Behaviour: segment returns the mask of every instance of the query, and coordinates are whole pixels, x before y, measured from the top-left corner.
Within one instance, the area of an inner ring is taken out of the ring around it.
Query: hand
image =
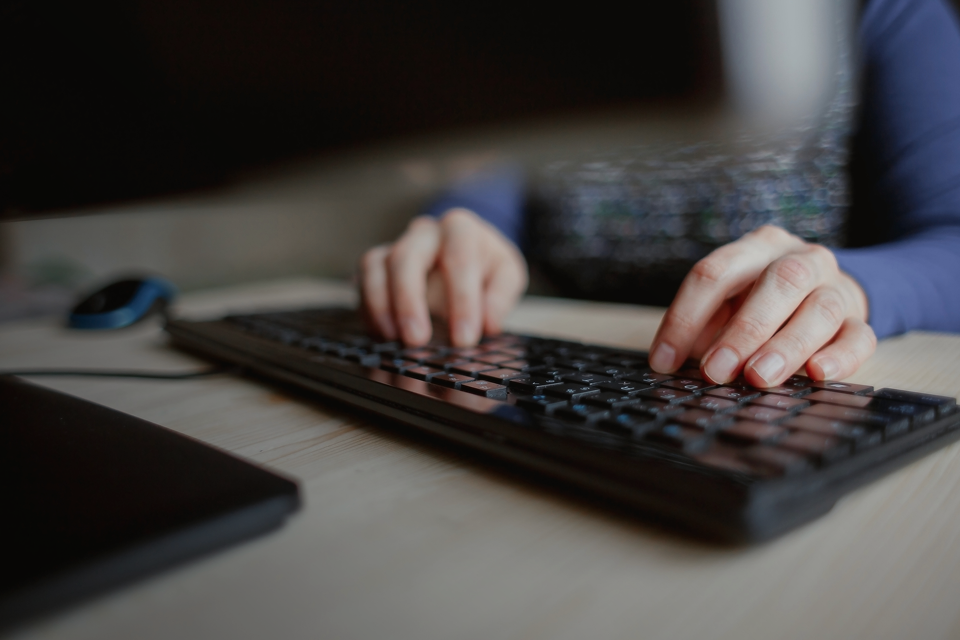
[[[812,379],[841,379],[852,374],[876,349],[876,337],[867,323],[867,297],[855,280],[840,270],[832,253],[821,245],[807,243],[777,227],[765,226],[711,253],[691,269],[664,318],[651,348],[650,367],[665,374],[680,368],[688,357],[700,358],[703,375],[715,383],[727,383],[742,372],[749,384],[759,387],[777,386],[803,365]]]
[[[450,328],[450,340],[456,346],[470,346],[477,343],[482,334],[499,334],[502,321],[525,290],[528,280],[526,263],[518,249],[494,227],[469,210],[452,208],[438,220],[423,216],[414,219],[400,238],[392,244],[375,247],[365,252],[360,267],[362,308],[370,326],[388,340],[400,339],[408,346],[421,346],[431,339],[430,311],[446,317]]]

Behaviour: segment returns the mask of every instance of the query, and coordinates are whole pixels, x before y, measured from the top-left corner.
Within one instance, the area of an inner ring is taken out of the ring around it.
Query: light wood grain
[[[960,638],[960,447],[951,446],[842,500],[827,517],[769,544],[752,548],[720,548],[690,541],[650,525],[521,480],[468,455],[433,444],[386,424],[372,424],[345,408],[246,379],[227,377],[186,382],[122,380],[49,379],[41,383],[141,416],[299,478],[306,507],[280,531],[124,589],[20,631],[17,638],[331,638],[491,639],[580,638]],[[43,322],[0,326],[0,368],[35,366],[87,366],[179,369],[202,365],[197,359],[169,348],[157,324],[107,334],[77,334]],[[659,309],[528,298],[512,316],[508,327],[638,348],[647,347],[662,313]],[[960,396],[960,336],[912,334],[886,341],[853,380]],[[201,317],[222,312],[354,300],[344,284],[306,280],[280,282],[191,295],[180,305],[183,313]]]

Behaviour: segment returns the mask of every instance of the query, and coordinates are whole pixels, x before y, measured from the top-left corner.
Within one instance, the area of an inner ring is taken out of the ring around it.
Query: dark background
[[[152,0],[79,3],[53,0],[19,0],[2,4],[0,16],[0,218],[21,217],[62,209],[214,186],[230,181],[241,173],[279,162],[398,136],[578,110],[661,101],[714,100],[721,92],[715,14],[710,0],[631,3],[595,2],[547,13],[541,3],[519,1],[378,3],[367,0],[306,1]]]

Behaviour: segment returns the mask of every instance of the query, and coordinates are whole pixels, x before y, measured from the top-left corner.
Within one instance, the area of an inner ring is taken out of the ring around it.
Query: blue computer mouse
[[[74,329],[113,329],[129,326],[156,312],[164,310],[176,295],[177,291],[174,285],[165,279],[156,277],[126,279],[114,282],[92,293],[81,300],[72,310],[67,324]]]

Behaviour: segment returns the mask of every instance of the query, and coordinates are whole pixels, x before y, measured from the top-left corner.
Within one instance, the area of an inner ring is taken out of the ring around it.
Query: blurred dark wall
[[[631,3],[593,2],[550,13],[539,3],[523,1],[375,3],[367,0],[305,1],[152,0],[78,3],[54,0],[15,0],[0,7],[0,110],[0,216],[21,215],[221,184],[242,171],[317,152],[409,134],[574,110],[657,100],[714,99],[719,93],[719,65],[711,0]]]

